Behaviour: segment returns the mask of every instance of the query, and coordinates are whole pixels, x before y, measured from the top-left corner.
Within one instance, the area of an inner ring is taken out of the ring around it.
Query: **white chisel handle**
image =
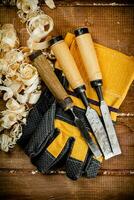
[[[58,36],[54,38],[50,41],[51,48],[62,69],[73,90],[80,87],[84,85],[83,79],[82,78],[80,74],[74,59],[69,49],[69,48],[63,39],[62,36]]]
[[[89,78],[91,82],[93,81],[100,80],[102,79],[102,75],[100,69],[97,57],[94,46],[91,36],[91,35],[88,30],[88,28],[80,28],[76,30],[75,31],[76,41],[80,52],[83,63]]]

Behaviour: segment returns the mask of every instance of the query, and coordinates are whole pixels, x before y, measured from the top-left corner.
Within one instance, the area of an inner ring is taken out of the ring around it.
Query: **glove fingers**
[[[34,131],[37,127],[39,123],[42,118],[42,115],[38,112],[37,107],[34,107],[30,112],[27,119],[27,124],[25,125],[23,125],[22,130],[23,133],[21,137],[18,141],[18,144],[22,147],[24,148],[27,143],[29,140]]]
[[[86,145],[85,141],[77,139],[74,143],[71,153],[67,160],[66,165],[66,172],[68,177],[74,180],[77,180],[82,174],[83,169],[85,165],[85,161],[87,156],[88,148],[87,143]]]
[[[77,180],[80,176],[81,178],[82,172],[82,171],[84,163],[83,162],[70,157],[67,159],[66,166],[66,172],[67,176],[73,180]]]
[[[101,166],[101,162],[100,161],[102,160],[101,157],[99,162],[99,160],[95,159],[93,155],[92,156],[90,151],[90,155],[89,153],[86,164],[83,175],[87,177],[88,178],[95,178],[96,177]]]
[[[47,148],[48,149],[43,150],[40,155],[39,155],[33,159],[32,160],[33,163],[38,169],[40,171],[43,173],[48,173],[52,167],[58,163],[64,156],[68,151],[72,142],[72,138],[67,137],[63,135],[60,133]]]
[[[50,108],[47,111],[44,115],[42,119],[38,125],[38,126],[35,131],[32,135],[26,147],[25,146],[25,151],[30,157],[34,157],[38,155],[46,145],[46,144],[51,137],[53,136],[54,132],[54,122],[56,106],[56,102],[54,101]]]
[[[43,117],[45,112],[50,108],[54,101],[54,98],[48,90],[47,88],[41,95],[41,96],[36,104],[31,111],[30,111],[28,116],[27,119],[26,125],[23,125],[23,129],[22,131],[23,133],[21,137],[18,141],[18,144],[22,146],[24,148],[28,142],[31,136],[38,126]]]

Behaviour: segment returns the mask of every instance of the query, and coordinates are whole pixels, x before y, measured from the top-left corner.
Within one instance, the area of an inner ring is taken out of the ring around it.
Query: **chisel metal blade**
[[[82,136],[88,145],[90,149],[96,158],[100,157],[101,155],[102,157],[102,154],[98,146],[97,145],[92,139],[85,126],[81,120],[76,116],[73,110],[73,108],[70,109],[70,110],[74,118],[74,122],[75,124],[79,129],[82,135]]]
[[[107,135],[102,123],[96,111],[89,107],[87,107],[86,114],[87,119],[95,136],[98,143],[106,160],[114,156],[111,149]]]
[[[102,115],[104,123],[107,133],[111,146],[112,150],[114,154],[114,155],[118,155],[121,154],[121,150],[120,147],[116,134],[111,118],[108,107],[105,101],[104,100],[100,102],[100,108]]]

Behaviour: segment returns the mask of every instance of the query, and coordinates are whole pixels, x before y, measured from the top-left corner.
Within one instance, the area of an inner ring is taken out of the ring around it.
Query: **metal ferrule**
[[[76,37],[84,34],[89,33],[89,31],[87,27],[81,27],[79,28],[74,31],[74,33]]]
[[[80,97],[82,101],[86,108],[87,107],[89,106],[89,103],[85,92],[86,88],[85,85],[83,85],[79,87],[74,90],[79,97]]]
[[[62,41],[63,40],[64,40],[62,36],[63,35],[61,35],[53,37],[50,41],[49,39],[49,46],[52,46],[58,42]]]
[[[38,51],[34,51],[31,55],[29,55],[30,60],[32,61],[43,53],[42,52],[41,50],[36,50]]]
[[[93,81],[90,82],[92,87],[96,90],[97,95],[99,99],[99,101],[103,101],[104,100],[101,87],[102,85],[102,80],[100,79]]]
[[[65,98],[63,101],[59,101],[59,103],[61,106],[65,111],[71,108],[72,108],[73,104],[73,102],[71,98],[69,97]]]
[[[100,86],[102,86],[102,79],[97,79],[99,80],[95,80],[90,82],[92,87],[94,88]]]

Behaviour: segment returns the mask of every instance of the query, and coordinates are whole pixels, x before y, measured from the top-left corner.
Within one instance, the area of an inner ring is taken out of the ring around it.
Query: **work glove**
[[[100,162],[95,159],[94,158],[84,139],[82,137],[78,129],[75,125],[69,114],[64,112],[60,106],[56,103],[53,97],[47,89],[42,95],[40,99],[37,104],[30,113],[27,121],[27,125],[23,127],[23,135],[19,142],[24,149],[26,153],[30,156],[32,163],[37,166],[38,170],[44,173],[49,173],[51,169],[61,162],[64,158],[66,165],[66,171],[69,178],[75,179],[79,178],[83,173],[88,177],[95,177],[100,167]],[[80,108],[76,106],[74,110],[78,117],[80,117],[83,122],[88,129],[90,129],[85,117],[85,110]],[[62,83],[65,87],[67,82],[65,77],[61,77],[61,73],[62,72],[58,71],[59,76]],[[42,109],[40,108],[45,107]]]

